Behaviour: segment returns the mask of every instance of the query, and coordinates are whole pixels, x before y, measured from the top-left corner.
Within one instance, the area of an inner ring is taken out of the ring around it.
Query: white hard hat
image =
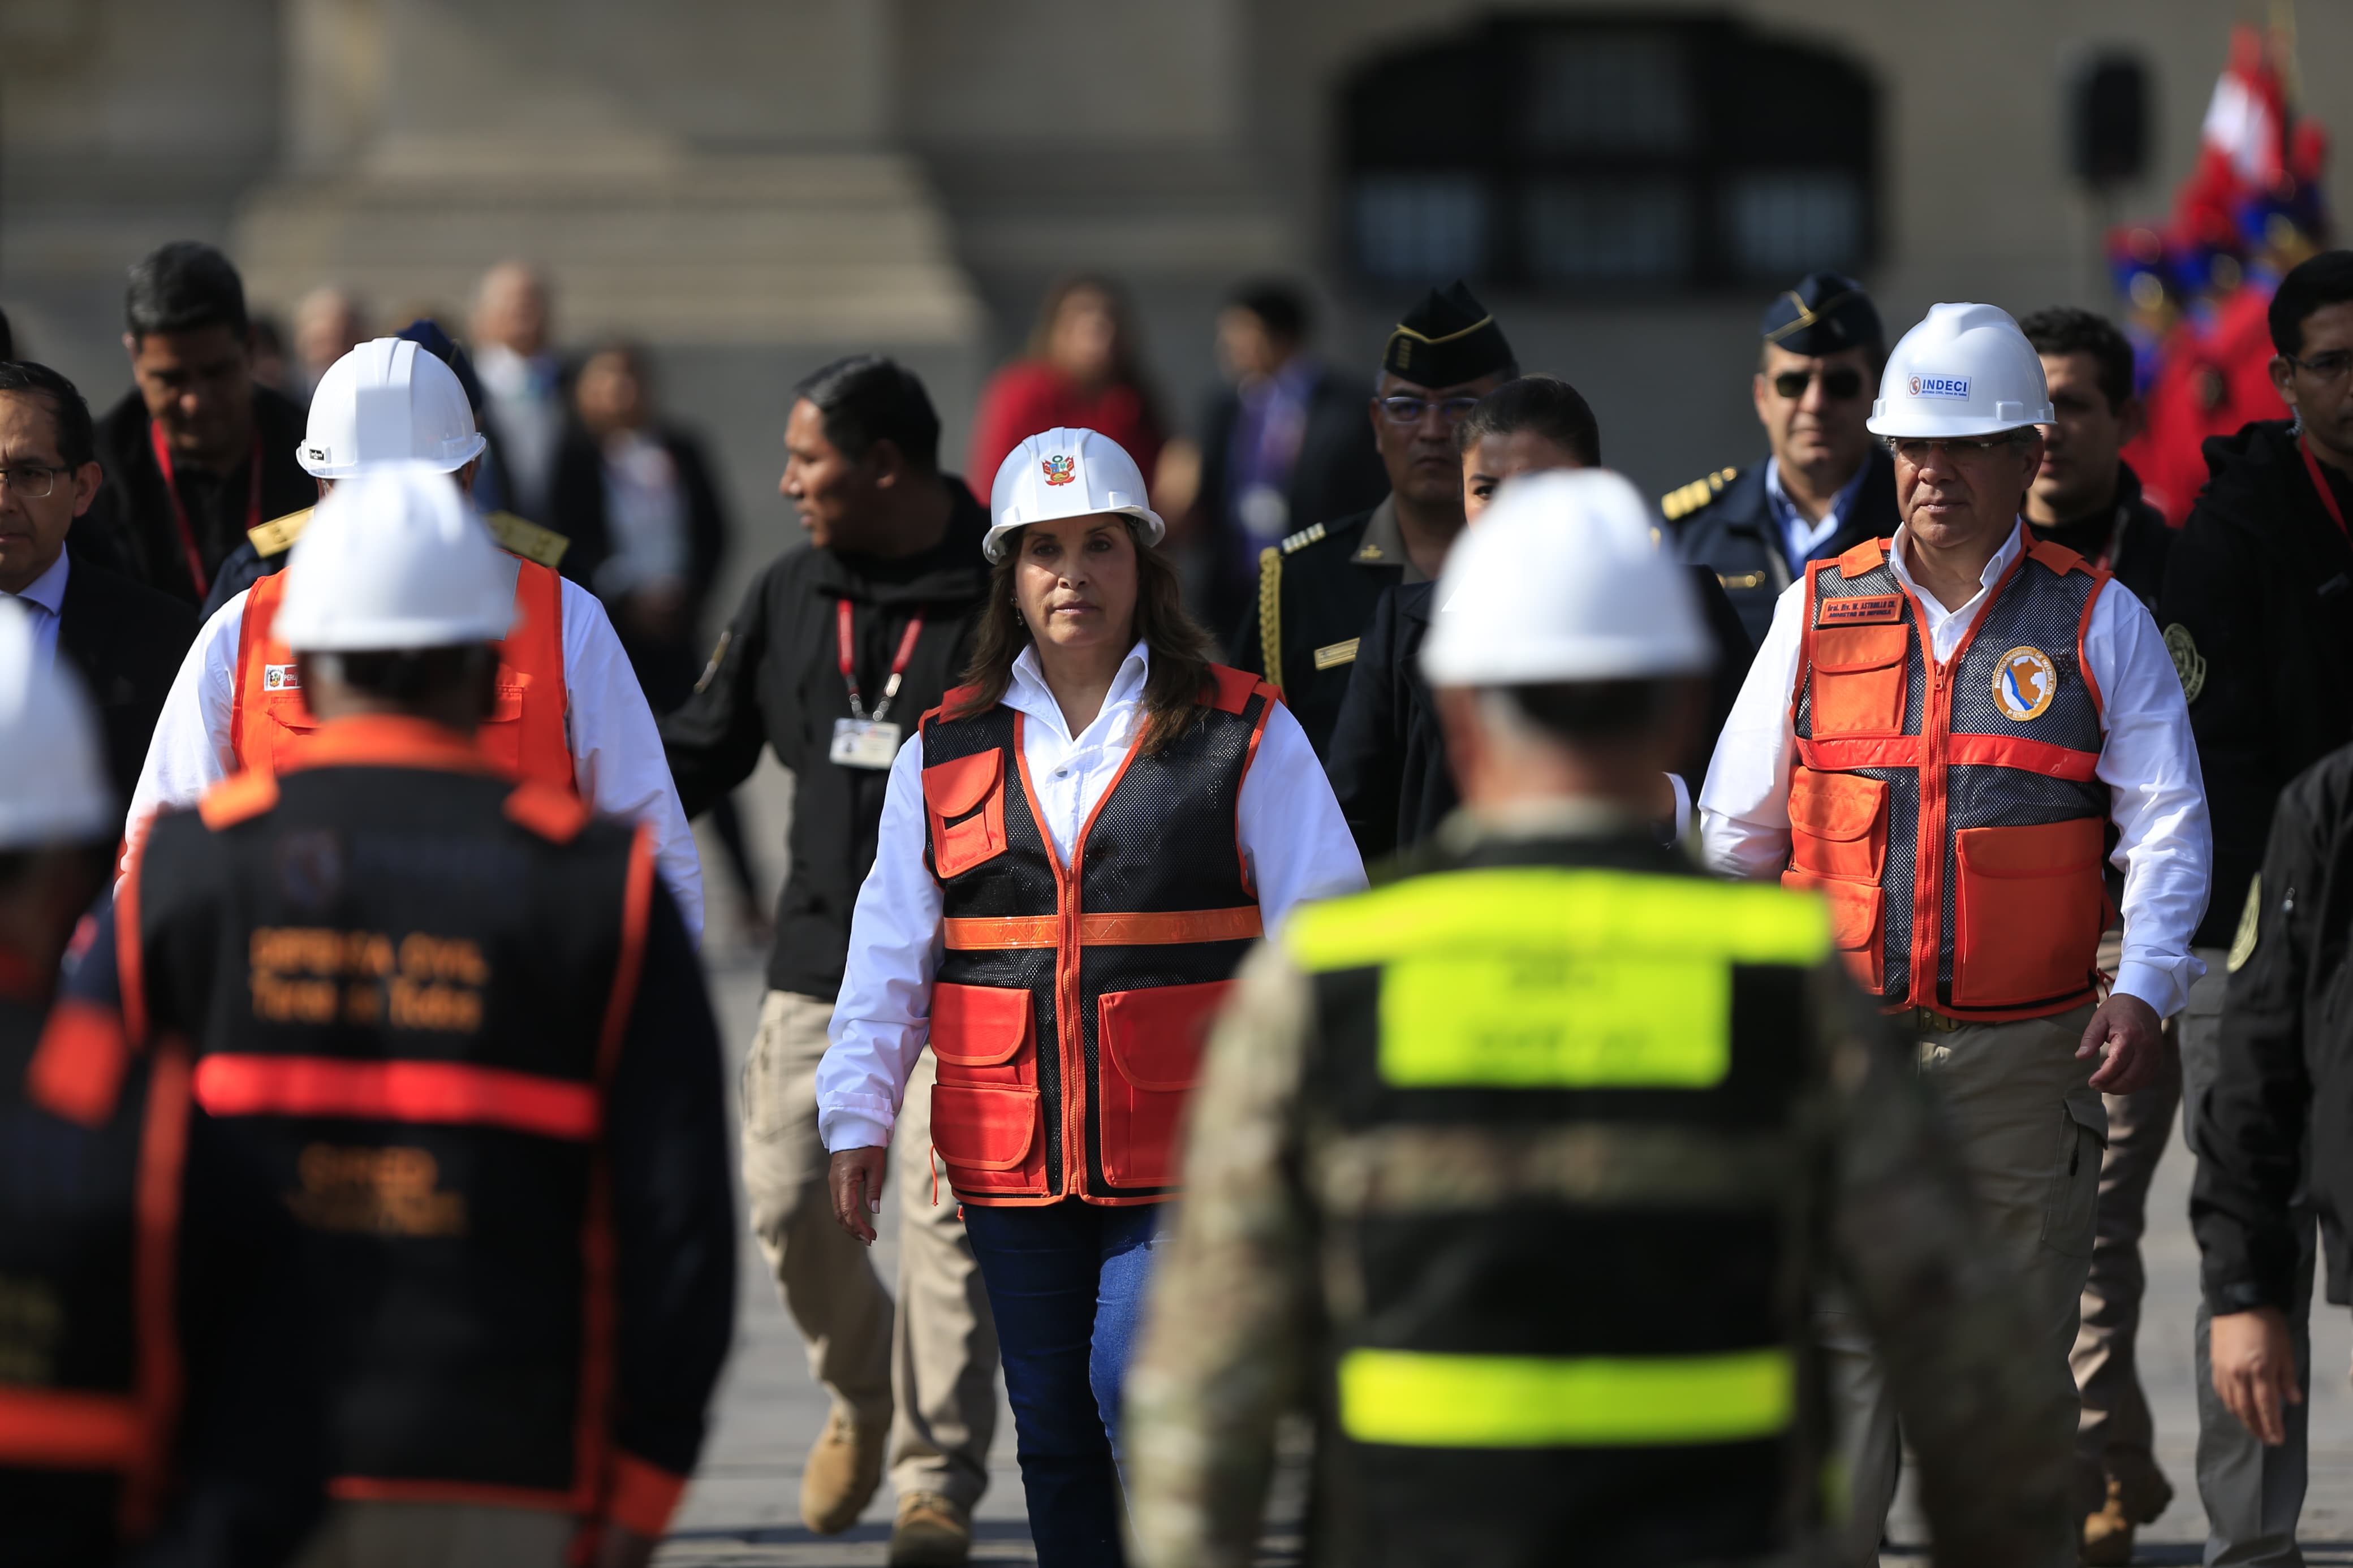
[[[1092,429],[1058,427],[1026,438],[1004,459],[994,479],[991,500],[992,524],[984,542],[984,552],[991,563],[1001,559],[1010,547],[1009,535],[1029,523],[1048,520],[1115,513],[1134,518],[1144,548],[1155,547],[1166,535],[1165,522],[1149,506],[1145,480],[1134,458],[1116,442]]]
[[[1888,359],[1867,426],[1873,434],[1891,437],[1980,437],[2055,421],[2040,356],[2010,314],[1987,303],[1938,303],[1904,336]]]
[[[1715,661],[1714,645],[1702,622],[1685,569],[1654,543],[1651,506],[1624,477],[1606,469],[1546,471],[1512,480],[1449,555],[1435,595],[1440,607],[1421,652],[1423,673],[1433,685],[1484,687],[1634,679],[1700,673]]]
[[[513,583],[483,524],[447,474],[429,463],[373,466],[323,497],[289,557],[286,586],[273,633],[291,649],[308,652],[400,650],[491,642],[505,637],[513,620]]]
[[[111,838],[121,825],[113,813],[114,793],[102,765],[98,724],[78,677],[61,655],[41,659],[32,617],[12,596],[0,595],[0,851]]]
[[[325,370],[314,390],[298,461],[314,478],[343,479],[375,463],[419,460],[445,472],[454,472],[480,454],[487,442],[477,427],[462,383],[449,366],[412,341],[383,337],[354,346]]]

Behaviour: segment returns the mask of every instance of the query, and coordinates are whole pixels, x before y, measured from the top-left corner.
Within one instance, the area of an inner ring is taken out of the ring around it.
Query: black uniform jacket
[[[1266,679],[1282,692],[1320,759],[1325,758],[1364,636],[1384,591],[1403,582],[1410,566],[1388,501],[1370,510],[1303,529],[1261,555],[1256,599],[1229,639],[1226,663]]]
[[[126,811],[165,698],[200,625],[196,614],[185,603],[79,556],[70,561],[60,610],[58,647],[80,674],[99,714],[117,811]]]
[[[853,607],[853,655],[860,693],[870,714],[881,698],[893,656],[912,616],[924,622],[887,720],[901,726],[902,739],[962,677],[989,575],[980,550],[989,517],[960,479],[949,479],[954,510],[941,543],[917,556],[886,563],[809,547],[782,553],[754,580],[689,701],[659,721],[669,763],[689,816],[708,808],[750,775],[765,745],[795,777],[788,877],[780,893],[767,981],[771,988],[832,1001],[841,987],[853,900],[874,859],[888,770],[847,767],[828,760],[835,722],[851,717],[849,689],[839,666],[837,604],[846,598]]]
[[[1771,622],[1775,600],[1797,576],[1789,569],[1781,530],[1772,512],[1766,491],[1767,462],[1760,460],[1745,468],[1720,470],[1671,492],[1662,501],[1662,512],[1682,558],[1715,571],[1746,627],[1751,648],[1761,643]],[[1892,458],[1875,439],[1867,458],[1867,472],[1843,527],[1812,552],[1814,559],[1833,558],[1869,538],[1891,536],[1899,523]]]
[[[190,577],[171,489],[153,456],[147,410],[135,387],[98,424],[98,451],[106,479],[90,510],[75,526],[83,550],[114,568],[193,605],[204,602],[206,593]],[[260,459],[259,520],[252,516],[251,468],[242,461],[219,477],[182,472],[178,493],[208,580],[242,544],[254,521],[274,519],[314,504],[318,485],[298,464],[295,454],[306,430],[304,411],[279,393],[255,386],[253,416]]]
[[[2129,465],[2120,462],[2117,489],[2113,506],[2094,519],[2051,529],[2031,525],[2034,536],[2076,552],[2090,563],[2104,567],[2155,615],[2176,532],[2160,513],[2144,499],[2140,481]]]
[[[2353,1303],[2353,1267],[2348,1267],[2347,1222],[2353,1215],[2353,746],[2335,752],[2292,781],[2279,799],[2258,881],[2240,910],[2223,1018],[2220,1072],[2203,1100],[2186,1106],[2200,1154],[2190,1205],[2206,1299],[2217,1314],[2267,1305],[2287,1310],[2293,1302],[2300,1238],[2290,1208],[2307,1179],[2326,1244],[2327,1300]]]
[[[1426,840],[1460,802],[1430,691],[1419,668],[1419,648],[1430,625],[1436,584],[1401,585],[1382,595],[1362,644],[1326,759],[1327,775],[1362,856],[1368,862]],[[1702,566],[1692,566],[1693,588],[1716,647],[1707,722],[1679,771],[1695,804],[1718,736],[1743,684],[1755,651],[1745,627],[1715,574]]]
[[[2211,895],[2195,942],[2217,947],[2232,942],[2248,884],[2261,858],[2274,803],[2287,781],[2353,737],[2353,547],[2323,509],[2287,421],[2251,423],[2233,436],[2210,438],[2203,446],[2211,475],[2172,550],[2156,617],[2183,679],[2212,820],[2214,867]],[[2347,515],[2353,516],[2353,483],[2326,468]]]

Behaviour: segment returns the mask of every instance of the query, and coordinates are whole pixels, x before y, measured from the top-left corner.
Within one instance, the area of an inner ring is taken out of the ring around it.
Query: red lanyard
[[[2308,441],[2299,438],[2299,448],[2311,479],[2323,506],[2342,534],[2353,539],[2353,531],[2348,531],[2345,515],[2321,465],[2312,452]]]
[[[856,676],[853,650],[853,612],[849,599],[839,599],[837,621],[839,667],[848,687],[853,719],[863,721],[870,718],[864,710]],[[920,612],[910,620],[897,647],[881,698],[871,717],[880,722],[899,690],[924,621]]]
[[[200,600],[209,593],[209,582],[185,508],[177,491],[175,473],[165,432],[160,424],[150,420],[151,446],[172,502],[174,519],[186,563]],[[256,436],[251,455],[247,531],[259,527],[262,521],[260,498],[261,454],[259,437]]]

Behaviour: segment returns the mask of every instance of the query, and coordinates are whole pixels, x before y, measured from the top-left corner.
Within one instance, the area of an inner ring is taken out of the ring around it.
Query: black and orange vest
[[[516,562],[515,623],[508,637],[496,646],[499,658],[496,706],[476,732],[479,749],[506,772],[577,795],[576,777],[566,726],[567,692],[563,650],[561,576],[535,562],[509,557]],[[230,723],[230,746],[243,771],[275,773],[301,754],[319,727],[300,689],[292,652],[274,636],[274,617],[284,593],[286,572],[260,577],[248,591],[241,619]]]
[[[195,813],[161,816],[120,891],[123,992],[133,1030],[186,1028],[201,1040],[191,1075],[195,1101],[239,1138],[301,1226],[308,1296],[320,1313],[333,1462],[330,1491],[336,1498],[493,1501],[601,1517],[634,1475],[611,1445],[617,1301],[604,1106],[638,984],[655,868],[648,832],[596,821],[569,795],[502,775],[450,732],[410,719],[354,719],[323,727],[279,774],[248,772],[215,787]]]
[[[2091,999],[2107,907],[2103,874],[2110,796],[2095,773],[2104,742],[2102,697],[2084,661],[2083,636],[2109,575],[2057,544],[2031,543],[1995,585],[1948,661],[1930,659],[1926,613],[1887,564],[1887,541],[1874,540],[1808,569],[1801,653],[1791,700],[1796,749],[1788,804],[1792,844],[1784,885],[1819,889],[1831,901],[1836,941],[1858,982],[1891,1010],[1920,1005],[1956,1017],[1998,1020],[2054,1015]]]
[[[958,1198],[967,1204],[1032,1206],[1075,1197],[1103,1205],[1155,1203],[1175,1194],[1176,1122],[1195,1081],[1205,1033],[1261,921],[1238,839],[1238,798],[1276,696],[1271,687],[1242,672],[1217,666],[1195,721],[1174,743],[1149,756],[1134,745],[1084,826],[1066,866],[1037,818],[1023,755],[1024,715],[1004,705],[949,721],[960,691],[922,720],[927,862],[943,892],[944,952],[932,990],[930,1038],[936,1062],[932,1137]]]

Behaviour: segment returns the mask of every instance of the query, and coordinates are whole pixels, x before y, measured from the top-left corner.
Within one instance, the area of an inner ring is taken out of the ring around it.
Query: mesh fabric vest
[[[1155,1202],[1174,1194],[1176,1123],[1195,1080],[1205,1031],[1261,921],[1238,842],[1239,795],[1275,697],[1251,676],[1219,667],[1192,721],[1173,743],[1148,756],[1135,743],[1079,835],[1067,866],[1038,821],[1022,752],[1024,716],[1006,704],[950,721],[958,693],[922,721],[927,863],[942,888],[944,952],[931,996],[931,1042],[937,1063],[932,1135],[959,1200],[973,1205],[1043,1205],[1072,1196],[1111,1205]]]
[[[1790,784],[1791,853],[1784,884],[1819,889],[1831,900],[1838,943],[1859,983],[1891,1009],[1918,1005],[1968,1019],[2019,1018],[2063,1012],[2091,998],[2096,948],[2108,914],[2103,876],[2109,793],[2095,774],[2104,738],[2101,696],[2084,665],[2082,637],[2108,575],[2053,544],[2032,544],[1995,584],[1950,659],[1938,666],[1928,658],[1926,613],[1888,566],[1884,540],[1809,567],[1800,659],[1792,698],[1796,753]]]

